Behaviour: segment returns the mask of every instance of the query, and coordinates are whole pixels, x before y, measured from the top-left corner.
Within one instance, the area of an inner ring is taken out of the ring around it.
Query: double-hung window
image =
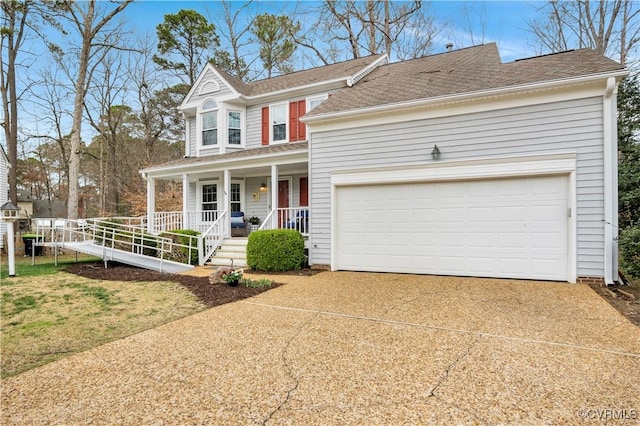
[[[273,105],[271,108],[271,122],[272,136],[271,140],[274,142],[281,142],[287,140],[287,104],[281,104],[277,105]]]
[[[218,141],[218,113],[216,101],[209,100],[203,104],[201,117],[202,119],[202,146],[208,146],[217,145]]]
[[[228,145],[241,145],[242,134],[241,125],[241,112],[235,111],[228,111]]]
[[[230,194],[230,203],[231,211],[238,212],[242,210],[241,193],[241,183],[231,183],[230,186],[231,191]]]

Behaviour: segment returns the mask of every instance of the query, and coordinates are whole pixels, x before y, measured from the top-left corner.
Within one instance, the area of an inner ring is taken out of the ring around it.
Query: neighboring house
[[[616,91],[618,82],[628,74],[621,65],[590,50],[584,49],[502,63],[494,43],[390,64],[385,56],[373,56],[245,84],[208,64],[181,106],[186,122],[186,158],[142,170],[148,182],[149,227],[158,231],[161,221],[181,220],[180,225],[206,230],[216,223],[229,235],[228,211],[241,211],[264,220],[263,228],[293,227],[308,236],[309,264],[340,270],[371,271],[573,281],[591,280],[611,283],[617,279],[617,186]],[[183,213],[158,213],[153,210],[156,179],[182,179],[184,190]]]
[[[10,167],[7,155],[1,144],[0,147],[0,206],[4,205],[8,200],[8,193],[9,189],[8,180],[9,167]],[[6,231],[6,223],[0,219],[0,249],[4,249],[4,242]]]

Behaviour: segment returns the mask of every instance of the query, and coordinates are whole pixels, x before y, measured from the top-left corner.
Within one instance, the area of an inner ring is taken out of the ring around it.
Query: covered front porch
[[[252,230],[285,228],[294,229],[307,236],[309,232],[309,200],[308,167],[306,143],[299,143],[238,151],[207,157],[187,158],[160,166],[146,169],[141,172],[147,183],[147,231],[154,234],[170,231],[189,229],[201,232],[204,258],[208,259],[221,244],[224,239],[237,236],[248,236]],[[182,211],[164,212],[155,210],[156,182],[163,179],[182,181]]]

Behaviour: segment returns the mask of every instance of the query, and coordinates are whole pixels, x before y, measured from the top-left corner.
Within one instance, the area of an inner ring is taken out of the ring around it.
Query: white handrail
[[[278,208],[271,211],[265,219],[259,230],[272,229],[293,229],[298,231],[305,236],[309,233],[309,207],[291,207],[289,208]]]
[[[222,242],[225,236],[225,230],[228,229],[228,211],[224,210],[219,214],[217,218],[204,232],[199,235],[198,247],[199,251],[199,263],[202,267],[206,261],[213,255]]]

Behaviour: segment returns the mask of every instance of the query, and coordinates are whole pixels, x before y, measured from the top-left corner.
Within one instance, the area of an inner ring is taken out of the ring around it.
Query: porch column
[[[224,227],[226,236],[231,236],[230,203],[231,179],[230,171],[227,169],[223,170],[222,183],[223,191],[222,198],[223,212],[225,209],[228,213],[225,222]]]
[[[147,176],[146,178],[147,184],[147,230],[150,232],[154,232],[154,224],[155,202],[155,179],[151,178]]]
[[[275,164],[271,166],[271,186],[270,190],[271,198],[271,210],[274,212],[271,218],[272,224],[272,229],[276,229],[278,226],[277,222],[278,218],[278,214],[277,210],[278,206],[278,168]]]
[[[194,225],[189,223],[188,212],[189,188],[189,174],[182,174],[182,185],[183,197],[182,204],[182,229],[194,229]]]

